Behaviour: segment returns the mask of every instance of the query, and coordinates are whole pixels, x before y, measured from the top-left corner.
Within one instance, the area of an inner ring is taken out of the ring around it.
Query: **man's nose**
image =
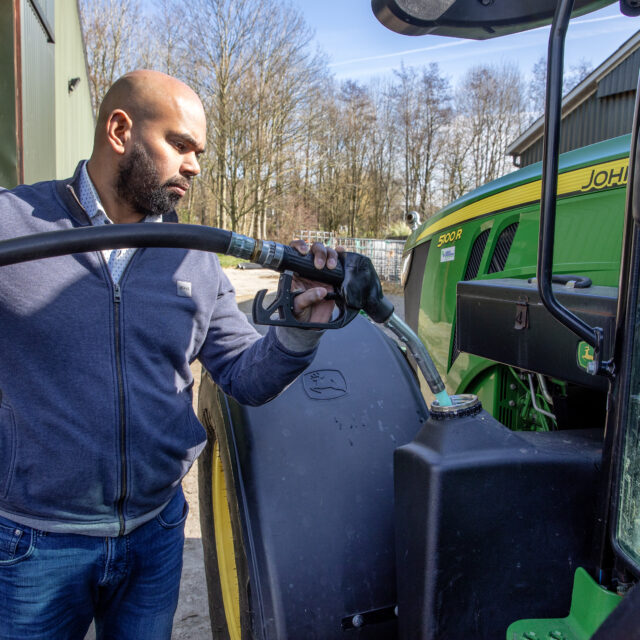
[[[185,156],[184,156],[182,168],[182,173],[186,174],[193,177],[198,175],[201,171],[199,163],[195,152],[191,152]]]

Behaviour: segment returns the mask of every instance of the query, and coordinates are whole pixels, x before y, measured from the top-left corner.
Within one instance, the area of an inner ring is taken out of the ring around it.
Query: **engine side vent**
[[[413,251],[413,256],[410,271],[406,282],[404,291],[405,309],[405,320],[412,329],[417,332],[422,287],[427,259],[431,242],[429,241],[417,246]]]
[[[501,232],[496,244],[489,268],[488,273],[495,273],[503,271],[507,260],[514,237],[518,227],[518,222],[514,222],[508,226]]]
[[[475,240],[471,250],[469,259],[463,280],[470,280],[475,278],[478,274],[480,265],[490,231],[488,228],[480,233]],[[453,329],[452,351],[451,352],[450,365],[451,367],[460,354],[460,350],[458,346],[457,322],[455,322]]]
[[[488,229],[481,232],[476,239],[473,245],[465,273],[464,280],[474,279],[478,274],[481,261],[486,245],[490,230]]]

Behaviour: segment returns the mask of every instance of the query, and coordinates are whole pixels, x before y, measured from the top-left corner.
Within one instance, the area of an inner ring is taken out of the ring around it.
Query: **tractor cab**
[[[372,7],[380,22],[395,32],[412,35],[431,34],[483,39],[551,23],[548,54],[545,125],[539,196],[533,215],[539,218],[535,272],[514,271],[515,277],[501,277],[507,259],[492,275],[477,277],[480,259],[472,242],[466,254],[473,269],[458,280],[450,355],[468,354],[491,362],[493,378],[501,376],[515,389],[511,401],[507,391],[497,400],[478,379],[465,389],[464,376],[449,376],[461,391],[479,390],[489,398],[490,413],[448,419],[434,415],[413,442],[396,450],[395,467],[399,634],[402,638],[436,638],[455,637],[571,640],[638,637],[640,592],[635,586],[640,576],[640,467],[638,413],[640,343],[637,318],[640,265],[640,197],[635,183],[639,124],[637,100],[629,151],[626,201],[600,200],[600,218],[617,209],[624,229],[613,235],[621,256],[618,286],[592,284],[588,254],[568,272],[563,250],[572,240],[567,230],[573,199],[588,216],[588,193],[562,193],[573,169],[568,158],[559,158],[564,41],[570,18],[599,8],[611,2],[512,2],[373,0]],[[505,252],[521,252],[536,242],[522,231],[533,212],[511,206],[513,232]],[[406,258],[416,257],[431,228],[442,234],[450,230],[436,218],[415,231]],[[516,417],[504,410],[506,403],[518,406],[518,384],[530,402]],[[621,0],[619,9],[627,16],[639,15],[638,4]]]

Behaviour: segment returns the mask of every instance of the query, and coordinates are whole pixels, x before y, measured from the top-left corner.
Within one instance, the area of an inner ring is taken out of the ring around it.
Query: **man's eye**
[[[183,151],[186,149],[186,145],[184,143],[177,141],[174,144],[175,148],[179,151]]]

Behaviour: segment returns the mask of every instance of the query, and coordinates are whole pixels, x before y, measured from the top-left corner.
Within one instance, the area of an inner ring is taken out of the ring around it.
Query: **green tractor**
[[[447,639],[572,640],[640,637],[640,592],[632,587],[640,575],[638,376],[635,332],[640,269],[640,217],[635,182],[638,116],[631,134],[558,156],[564,37],[569,19],[611,3],[605,0],[540,0],[533,2],[372,0],[374,12],[382,23],[399,33],[488,38],[551,23],[543,163],[521,169],[464,196],[414,228],[404,250],[405,320],[426,348],[453,398],[450,407],[428,389],[415,349],[399,346],[362,315],[341,331],[325,333],[314,365],[280,397],[259,409],[237,405],[203,376],[198,411],[211,439],[199,464],[202,530],[214,637],[231,639]],[[638,15],[637,3],[621,1],[622,12]]]
[[[544,311],[537,292],[536,276],[542,168],[539,163],[506,175],[458,199],[414,230],[406,243],[404,258],[405,319],[426,345],[450,392],[477,394],[486,410],[511,430],[549,431],[585,424],[585,416],[604,421],[607,384],[604,378],[591,375],[587,369],[593,358],[593,348],[584,341],[575,339]],[[570,308],[592,315],[591,324],[599,324],[595,316],[615,317],[629,157],[630,136],[624,136],[560,155],[558,177],[556,239],[553,258],[553,277],[558,297]],[[613,335],[607,334],[606,350]],[[540,319],[534,316],[541,309]]]

